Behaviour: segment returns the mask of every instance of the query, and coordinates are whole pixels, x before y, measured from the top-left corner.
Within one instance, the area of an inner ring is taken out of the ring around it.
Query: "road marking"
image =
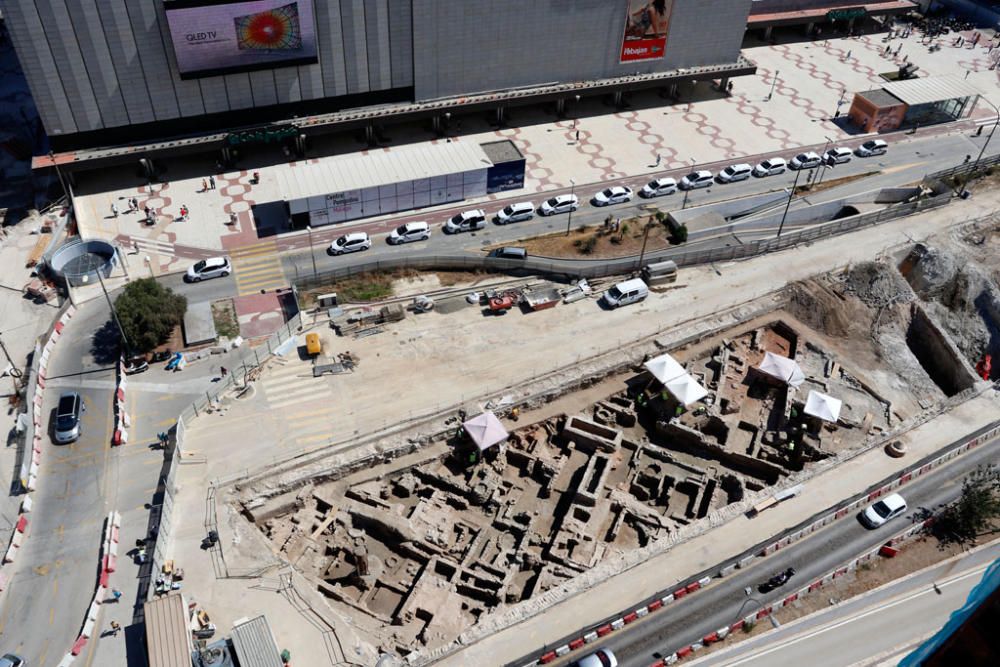
[[[54,624],[54,607],[50,607],[50,615],[49,622],[50,626]]]
[[[886,603],[874,606],[864,612],[801,634],[799,636],[784,640],[779,644],[770,648],[753,650],[753,655],[731,662],[724,663],[728,667],[734,667],[752,661],[758,661],[761,657],[846,625],[863,619],[874,614],[881,613],[888,609],[935,592],[933,587],[923,589],[892,599]],[[970,577],[979,575],[992,565],[991,562],[936,584],[940,589]]]

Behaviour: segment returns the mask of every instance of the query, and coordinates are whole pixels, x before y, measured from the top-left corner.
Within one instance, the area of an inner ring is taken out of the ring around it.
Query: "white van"
[[[721,183],[728,183],[740,181],[749,178],[752,172],[753,168],[750,164],[742,163],[728,166],[719,172],[716,178]]]
[[[636,278],[619,283],[610,288],[603,296],[606,305],[613,308],[638,302],[643,300],[647,297],[649,292],[646,284],[643,280]]]
[[[496,216],[496,223],[503,225],[510,223],[528,220],[534,217],[535,212],[535,208],[532,202],[519,202],[508,205],[499,211]]]

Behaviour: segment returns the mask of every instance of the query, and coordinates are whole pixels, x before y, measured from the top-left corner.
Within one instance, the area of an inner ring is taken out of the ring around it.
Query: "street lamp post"
[[[573,212],[575,207],[571,207],[569,212],[567,225],[566,236],[570,234],[571,225]],[[571,178],[571,198],[575,193],[575,180]]]
[[[311,223],[307,227],[308,236],[309,240],[310,254],[312,265],[314,281],[318,276],[317,269],[314,250],[312,230]]]
[[[815,181],[814,186],[818,186],[821,182],[825,174],[825,172],[828,166],[828,162],[825,157],[827,151],[829,147],[833,140],[830,137],[826,136],[825,137],[827,141],[821,154],[821,156],[823,159],[823,163],[820,175]]]
[[[796,176],[789,194],[777,234],[777,238],[780,238],[790,206],[797,187],[798,180],[803,170],[799,169],[796,173]]]
[[[688,201],[689,193],[691,188],[685,188],[685,192],[683,201],[682,206],[682,210],[686,208]],[[696,162],[695,158],[691,158],[692,169],[695,166]]]
[[[771,88],[767,96],[765,101],[771,101],[773,93],[775,89],[777,79],[780,72],[776,70],[773,77],[772,84]]]
[[[972,171],[974,172],[978,166],[996,130],[998,125],[1000,125],[1000,110],[993,104],[981,96],[980,98],[987,102],[997,113],[997,119],[994,123],[992,128],[984,144],[973,165]]]
[[[654,226],[655,217],[651,215],[645,225],[644,230],[643,241],[639,258],[639,261],[637,269],[641,271],[643,266],[643,261],[646,248],[649,231]]]
[[[108,293],[101,274],[101,270],[99,267],[96,271],[102,291],[106,299],[114,321],[118,329],[126,350],[131,350],[131,346],[125,333],[113,304]],[[83,279],[85,283],[88,281],[88,277],[84,274]]]

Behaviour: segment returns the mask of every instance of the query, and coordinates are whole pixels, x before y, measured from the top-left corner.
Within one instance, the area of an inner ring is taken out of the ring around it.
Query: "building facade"
[[[598,83],[624,76],[643,76],[737,64],[751,0],[468,0],[0,0],[2,12],[46,129],[58,152],[178,137],[357,109],[395,108],[441,100],[458,104],[465,96],[493,93],[515,97],[516,91],[554,85]]]

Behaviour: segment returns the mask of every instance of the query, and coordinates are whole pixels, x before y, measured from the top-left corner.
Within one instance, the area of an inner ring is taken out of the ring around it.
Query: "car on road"
[[[700,170],[691,173],[683,177],[679,183],[679,187],[684,190],[696,189],[710,186],[713,182],[713,176],[712,172],[705,170]]]
[[[830,165],[845,163],[851,160],[853,155],[852,151],[848,148],[844,147],[835,147],[826,151],[823,155],[823,161]]]
[[[208,258],[197,262],[188,269],[184,277],[185,281],[190,282],[200,282],[201,280],[228,276],[232,271],[231,263],[228,257],[223,256]]]
[[[628,202],[632,200],[634,194],[631,188],[624,186],[614,186],[605,189],[595,194],[592,199],[592,203],[596,206],[605,206]]]
[[[822,160],[818,154],[812,151],[797,154],[789,163],[789,167],[796,170],[803,169],[808,169],[816,167],[820,165]]]
[[[602,648],[576,662],[577,667],[618,667],[618,662],[614,654],[610,649]]]
[[[546,216],[565,213],[579,209],[579,201],[577,196],[572,194],[565,194],[553,197],[543,202],[538,211],[542,215]]]
[[[496,214],[496,223],[501,225],[528,220],[533,218],[535,213],[535,208],[533,202],[518,202],[507,205]]]
[[[54,432],[54,438],[57,443],[64,444],[72,442],[78,439],[80,435],[80,420],[84,408],[82,399],[77,392],[67,392],[61,394],[57,405]]]
[[[8,653],[0,657],[0,667],[25,667],[26,664],[23,658],[14,654]]]
[[[123,367],[126,375],[132,375],[144,372],[149,369],[149,365],[145,355],[139,354],[127,358],[123,357]]]
[[[666,177],[662,177],[651,181],[642,188],[639,193],[640,197],[649,198],[676,193],[677,188],[677,183],[674,178]]]
[[[528,254],[526,249],[521,247],[499,247],[501,248],[496,248],[489,252],[488,256],[496,258],[506,259],[523,260],[527,258]]]
[[[727,183],[736,182],[748,179],[751,175],[753,168],[750,164],[743,163],[728,166],[718,173],[717,178],[720,183]]]
[[[397,245],[410,242],[428,240],[431,235],[431,230],[426,222],[408,222],[398,227],[390,233],[387,238],[387,242],[392,245]]]
[[[449,219],[444,225],[443,230],[446,233],[451,234],[482,229],[486,223],[486,213],[481,209],[474,209],[461,212]]]
[[[860,516],[861,521],[869,528],[877,528],[906,512],[907,508],[907,504],[901,495],[895,493],[878,500],[863,511]]]
[[[753,169],[753,174],[758,177],[764,177],[781,174],[785,172],[787,168],[787,164],[786,160],[780,157],[774,157],[763,160]]]
[[[368,234],[364,232],[354,232],[342,236],[331,243],[328,249],[328,253],[332,255],[340,255],[348,253],[363,251],[370,249],[372,244],[371,240]]]
[[[856,155],[860,157],[868,157],[885,154],[887,151],[888,145],[886,141],[879,139],[872,139],[861,144],[855,151]]]

